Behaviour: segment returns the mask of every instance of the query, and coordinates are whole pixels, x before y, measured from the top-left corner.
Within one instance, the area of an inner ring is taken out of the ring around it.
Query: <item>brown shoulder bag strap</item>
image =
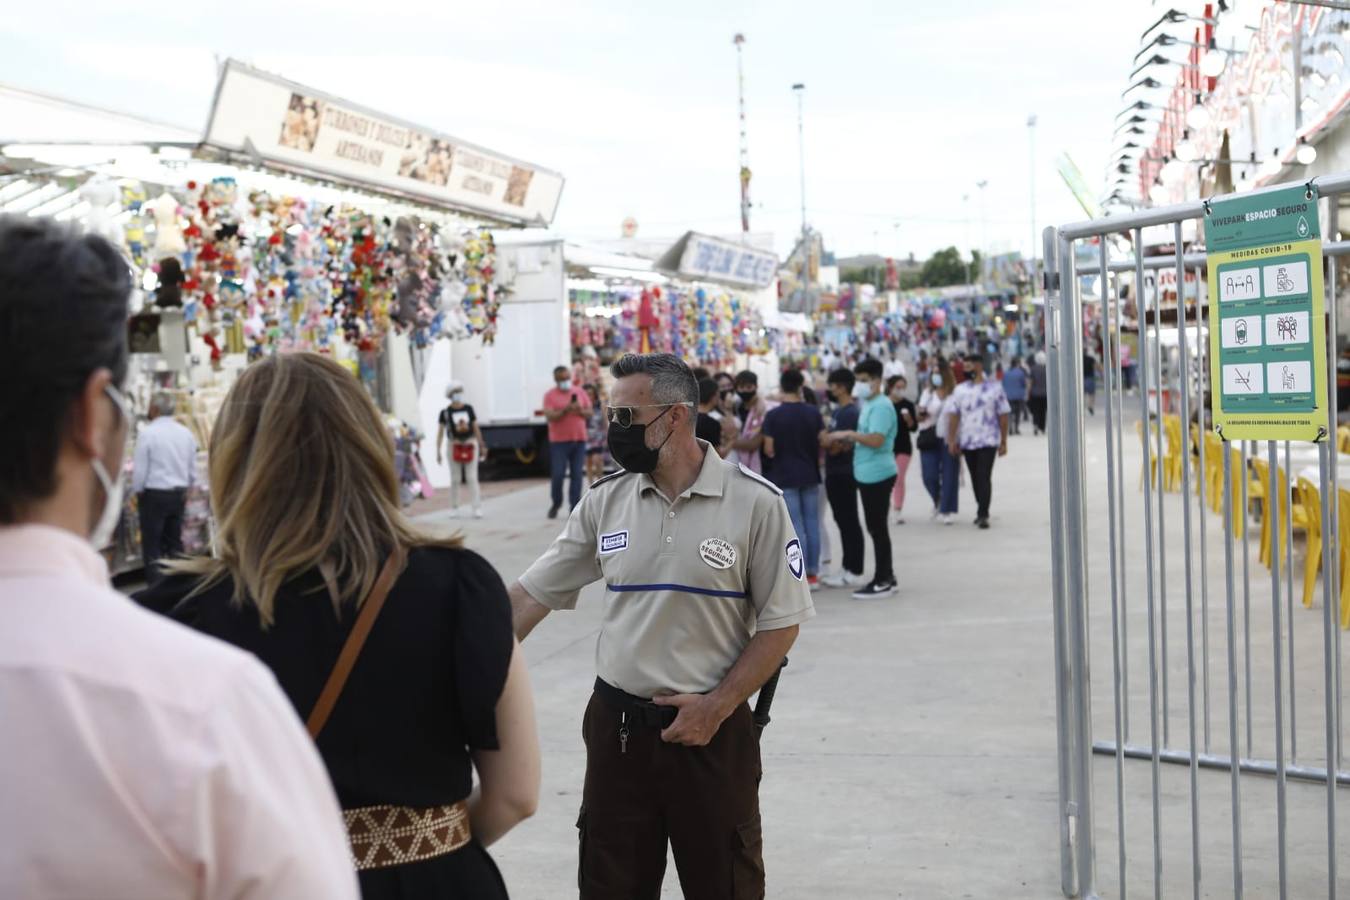
[[[316,740],[329,718],[374,623],[400,571],[404,557],[402,551],[395,551],[387,559],[361,609],[350,633],[341,650],[337,660],[306,723],[309,734]]]

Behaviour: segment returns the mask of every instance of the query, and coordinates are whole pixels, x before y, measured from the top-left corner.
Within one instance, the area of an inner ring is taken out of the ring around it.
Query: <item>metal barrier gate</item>
[[[1350,173],[1308,181],[1328,203],[1322,210],[1329,322],[1327,438],[1315,444],[1216,442],[1203,422],[1192,436],[1191,413],[1202,407],[1209,366],[1203,254],[1183,254],[1183,221],[1204,217],[1204,200],[1045,230],[1046,306],[1055,669],[1062,891],[1069,897],[1299,897],[1350,895],[1350,882],[1337,880],[1337,790],[1350,782],[1343,765],[1341,722],[1341,578],[1340,505],[1350,511],[1350,475],[1338,474],[1336,401],[1336,287],[1338,258],[1350,253],[1350,242],[1339,242],[1336,196],[1350,191]],[[1085,420],[1082,275],[1099,277],[1102,402],[1090,422]],[[1137,303],[1139,396],[1120,383],[1122,290]],[[1321,536],[1320,569],[1304,555],[1302,603],[1294,609],[1295,528]],[[1163,343],[1175,337],[1179,382],[1177,422],[1167,415]],[[1176,334],[1163,327],[1158,274],[1175,273],[1179,301]],[[1143,227],[1171,225],[1175,254],[1141,259]],[[1094,646],[1099,659],[1110,652],[1111,678],[1095,689],[1089,675]],[[1075,243],[1096,238],[1101,262],[1075,265]],[[1134,256],[1112,260],[1108,237],[1131,237]],[[1188,272],[1196,277],[1196,320],[1188,321],[1184,296]],[[1291,498],[1296,466],[1313,467],[1298,505]],[[1255,502],[1269,526],[1264,542],[1249,509]],[[1114,873],[1097,879],[1098,857],[1114,860]]]

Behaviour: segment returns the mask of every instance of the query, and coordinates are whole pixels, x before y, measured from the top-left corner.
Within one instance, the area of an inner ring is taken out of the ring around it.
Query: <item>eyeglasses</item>
[[[649,404],[626,407],[620,406],[612,406],[608,408],[607,418],[610,423],[625,429],[631,427],[633,423],[633,410],[649,408],[664,408],[668,409],[677,406],[693,407],[693,403],[682,402],[669,404]]]

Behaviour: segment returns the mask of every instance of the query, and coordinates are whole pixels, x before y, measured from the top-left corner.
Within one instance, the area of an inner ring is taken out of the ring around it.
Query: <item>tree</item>
[[[924,264],[919,275],[920,284],[925,287],[939,287],[967,283],[968,270],[965,263],[956,247],[952,246],[935,252]]]

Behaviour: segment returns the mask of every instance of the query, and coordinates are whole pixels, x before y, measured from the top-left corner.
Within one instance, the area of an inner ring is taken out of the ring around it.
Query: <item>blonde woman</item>
[[[210,484],[218,525],[215,557],[184,560],[168,565],[170,576],[137,599],[201,631],[251,651],[272,669],[297,712],[308,722],[343,807],[364,898],[505,898],[505,886],[485,848],[535,811],[540,781],[538,737],[525,665],[512,633],[510,608],[502,581],[490,565],[453,539],[434,539],[416,533],[400,511],[392,447],[375,406],[351,374],[323,356],[299,353],[267,357],[244,371],[227,397],[210,440]],[[410,827],[422,838],[412,848],[380,842],[383,828]],[[340,656],[354,659],[343,682]],[[476,769],[480,786],[470,794]]]

